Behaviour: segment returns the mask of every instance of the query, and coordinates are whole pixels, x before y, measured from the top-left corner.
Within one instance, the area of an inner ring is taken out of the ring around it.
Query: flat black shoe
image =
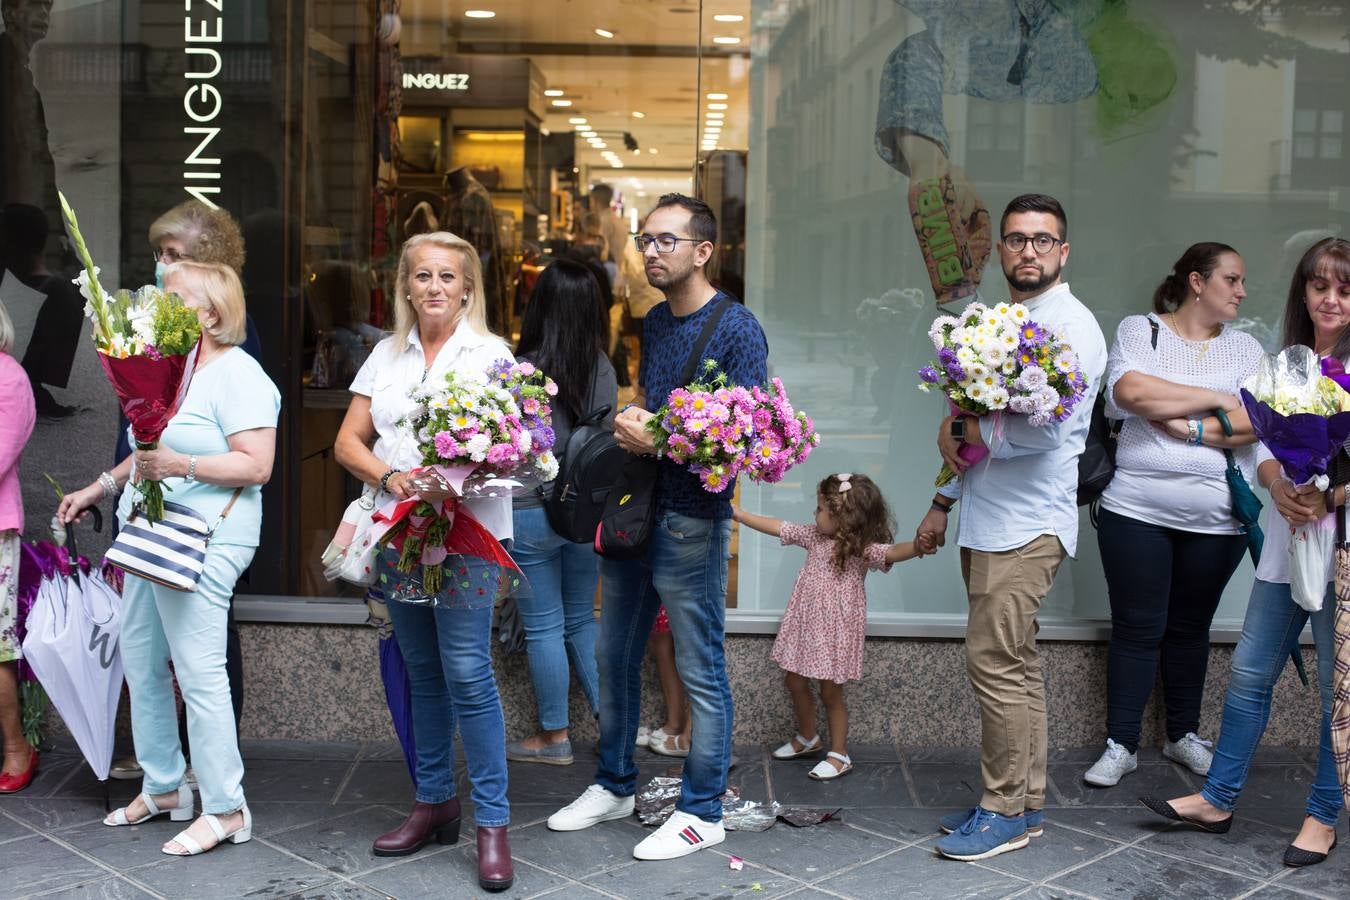
[[[1153,812],[1167,819],[1188,824],[1208,833],[1219,834],[1227,833],[1231,827],[1233,818],[1232,814],[1220,821],[1211,823],[1179,814],[1167,801],[1149,797],[1139,797],[1140,802]]]
[[[1327,853],[1316,852],[1300,848],[1292,844],[1286,849],[1283,858],[1283,864],[1288,867],[1299,868],[1319,864],[1326,860],[1330,851],[1335,849],[1337,841],[1333,837],[1333,841]]]

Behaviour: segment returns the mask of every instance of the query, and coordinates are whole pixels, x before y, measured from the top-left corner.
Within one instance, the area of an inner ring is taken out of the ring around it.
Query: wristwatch
[[[952,421],[950,425],[950,434],[952,438],[958,441],[962,441],[965,439],[966,423],[966,417],[962,416],[957,416]]]

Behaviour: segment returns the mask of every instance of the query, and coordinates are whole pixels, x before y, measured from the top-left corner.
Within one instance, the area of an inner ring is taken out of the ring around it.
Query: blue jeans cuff
[[[433,805],[443,803],[455,798],[456,793],[452,790],[443,794],[425,794],[419,790],[415,794],[415,798],[416,802]]]
[[[509,817],[505,819],[490,821],[486,821],[476,818],[475,823],[476,827],[504,827],[509,826],[510,822]]]
[[[1200,791],[1201,797],[1208,803],[1216,808],[1230,813],[1234,811],[1235,803],[1228,802],[1218,797],[1209,790],[1208,785]]]

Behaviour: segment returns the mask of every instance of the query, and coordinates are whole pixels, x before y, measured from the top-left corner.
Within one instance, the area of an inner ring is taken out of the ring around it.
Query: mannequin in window
[[[445,175],[446,207],[441,220],[445,229],[469,242],[478,252],[483,272],[488,324],[493,333],[503,334],[509,331],[509,310],[507,304],[507,282],[509,278],[498,235],[496,215],[488,190],[472,175],[467,166],[461,165],[450,169]]]

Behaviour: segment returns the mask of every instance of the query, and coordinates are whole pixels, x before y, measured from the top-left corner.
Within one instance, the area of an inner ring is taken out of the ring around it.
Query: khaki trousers
[[[1036,643],[1037,626],[1036,615],[1066,554],[1057,536],[1048,533],[1012,550],[995,553],[961,548],[961,565],[970,601],[966,639],[967,670],[981,710],[981,766],[984,791],[980,806],[1006,816],[1015,816],[1027,809],[1043,809],[1046,787],[1047,743],[1046,704],[1043,673]]]

